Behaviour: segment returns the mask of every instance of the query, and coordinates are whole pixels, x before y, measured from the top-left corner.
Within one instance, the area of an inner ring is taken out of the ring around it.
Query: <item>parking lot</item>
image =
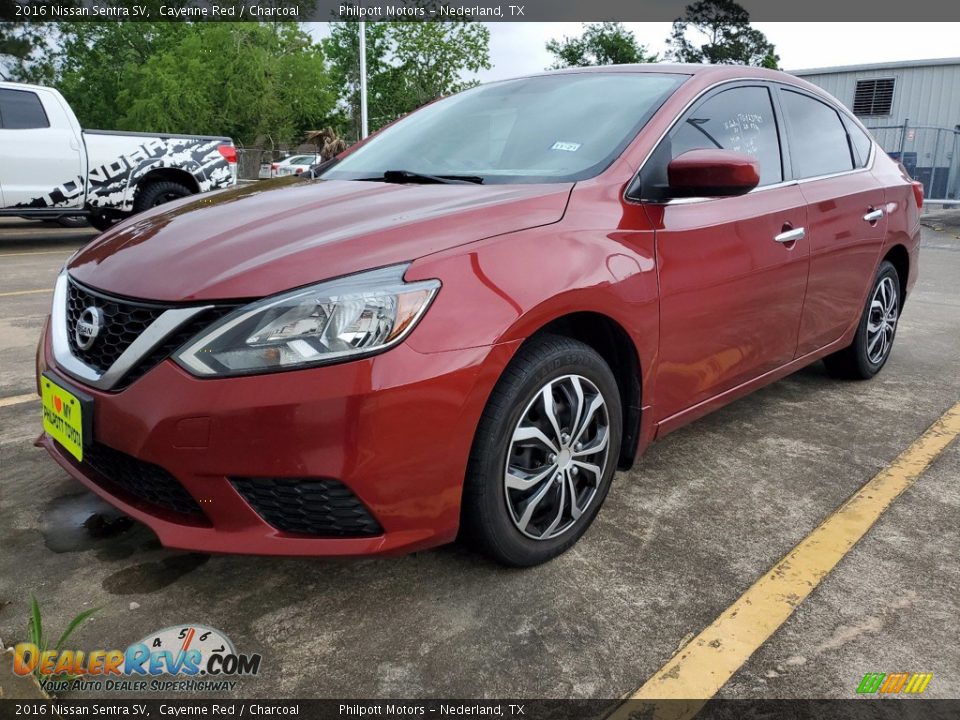
[[[573,550],[547,565],[527,570],[505,570],[455,545],[394,559],[342,561],[198,555],[164,550],[146,527],[130,523],[71,479],[33,443],[41,428],[33,365],[37,336],[49,306],[53,281],[66,258],[96,233],[18,221],[0,221],[0,636],[7,647],[25,639],[31,593],[41,604],[48,633],[56,636],[81,609],[101,608],[72,640],[80,648],[122,648],[166,626],[200,623],[221,629],[241,651],[263,654],[260,675],[241,680],[236,697],[424,697],[615,698],[632,694],[824,520],[889,464],[960,398],[960,212],[926,214],[919,283],[907,303],[892,356],[884,371],[870,383],[832,381],[818,363],[656,442],[630,473],[619,473],[596,524]],[[721,688],[719,697],[850,698],[866,672],[933,672],[925,697],[960,698],[960,563],[960,444],[954,443],[903,493],[784,623]]]

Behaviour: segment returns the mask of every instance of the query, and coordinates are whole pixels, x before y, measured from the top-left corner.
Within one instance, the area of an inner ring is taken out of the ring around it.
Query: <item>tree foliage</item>
[[[53,64],[49,55],[49,44],[56,31],[52,25],[21,22],[0,22],[0,80],[14,80],[28,82],[43,82],[53,77]],[[1,5],[6,0],[0,0]]]
[[[646,46],[638,42],[632,32],[628,30],[619,22],[585,23],[583,33],[580,37],[565,37],[561,40],[553,39],[547,42],[546,48],[556,59],[551,69],[578,66],[589,66],[656,62],[658,57],[654,54],[648,55]]]
[[[699,0],[686,7],[684,16],[674,21],[671,35],[667,40],[670,57],[678,62],[751,65],[777,69],[780,57],[775,53],[775,48],[761,31],[750,26],[748,12],[734,0]]]
[[[332,36],[317,44],[298,22],[86,22],[53,23],[0,23],[0,72],[9,79],[55,86],[65,95],[84,127],[155,132],[226,134],[246,145],[260,140],[268,146],[302,140],[307,131],[332,125],[351,142],[359,136],[358,23],[331,23]],[[490,67],[488,28],[480,22],[368,22],[367,27],[368,95],[372,130],[432,100],[476,84],[469,75]],[[151,6],[163,0],[141,0]]]
[[[462,76],[491,68],[489,56],[489,29],[480,22],[462,22],[409,21],[405,22],[368,22],[366,26],[368,111],[371,132],[436,98],[462,90],[476,83]],[[350,140],[359,137],[359,28],[356,22],[331,23],[331,36],[322,42],[335,82],[341,89],[342,112],[341,129]]]
[[[143,64],[128,66],[117,100],[123,109],[122,127],[164,132],[225,133],[249,145],[258,137],[264,137],[275,143],[299,138],[306,130],[324,122],[335,109],[336,93],[325,67],[322,51],[295,23],[198,23],[190,26],[191,30],[154,53]]]

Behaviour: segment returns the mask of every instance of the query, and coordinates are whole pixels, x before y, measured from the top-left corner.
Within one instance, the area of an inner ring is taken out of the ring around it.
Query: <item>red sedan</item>
[[[406,552],[464,538],[501,562],[522,566],[543,562],[570,548],[596,518],[616,470],[629,468],[651,441],[743,395],[822,358],[835,376],[869,379],[887,363],[905,299],[916,281],[921,189],[874,141],[851,113],[821,90],[793,76],[755,68],[648,65],[569,70],[485,85],[436,102],[385,129],[308,178],[271,181],[171,203],[123,222],[74,255],[57,281],[53,309],[37,355],[45,431],[38,442],[73,476],[119,508],[150,526],[166,546],[206,551],[298,555],[361,555]]]

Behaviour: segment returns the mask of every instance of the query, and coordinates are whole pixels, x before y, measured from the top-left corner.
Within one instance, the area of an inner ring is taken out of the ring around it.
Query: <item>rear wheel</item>
[[[896,268],[889,261],[884,261],[880,266],[858,326],[853,342],[846,348],[826,357],[824,362],[829,373],[835,377],[854,379],[870,379],[878,373],[888,360],[895,337],[902,301],[899,278]]]
[[[134,212],[138,213],[146,210],[192,194],[191,189],[182,183],[165,180],[160,180],[141,186],[138,190],[133,207]]]
[[[592,523],[609,490],[619,454],[622,427],[620,395],[613,373],[600,355],[580,341],[556,336],[541,336],[523,346],[506,370],[492,393],[477,430],[466,477],[462,509],[462,538],[500,563],[515,566],[530,566],[545,562],[570,548]]]

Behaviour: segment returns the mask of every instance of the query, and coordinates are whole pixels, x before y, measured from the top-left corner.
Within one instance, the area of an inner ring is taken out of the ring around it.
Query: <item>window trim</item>
[[[662,206],[677,204],[687,204],[727,200],[731,198],[683,198],[657,202],[630,196],[635,189],[642,171],[664,138],[671,132],[674,127],[698,101],[712,91],[724,85],[741,83],[764,84],[804,92],[829,105],[866,131],[866,127],[847,109],[812,93],[806,89],[788,82],[757,77],[747,77],[721,80],[706,87],[685,104],[676,117],[661,134],[641,162],[622,192],[621,199],[624,203],[631,205],[653,204]],[[780,184],[754,188],[748,194],[778,189],[802,183],[857,173],[872,171],[877,155],[877,142],[867,130],[867,134],[871,141],[871,150],[868,162],[863,168],[856,168],[850,171],[798,180],[794,179],[786,180]],[[783,115],[779,100],[779,92],[773,94],[775,98],[775,112]],[[785,166],[790,153],[788,140],[788,148],[784,158]]]
[[[52,127],[49,116],[39,93],[31,89],[25,89],[5,87],[0,89],[1,90],[14,93],[20,93],[32,95],[38,104],[46,124],[41,126],[37,126],[24,128],[7,128],[3,118],[2,108],[0,108],[0,130],[20,131],[31,130],[46,130]]]

